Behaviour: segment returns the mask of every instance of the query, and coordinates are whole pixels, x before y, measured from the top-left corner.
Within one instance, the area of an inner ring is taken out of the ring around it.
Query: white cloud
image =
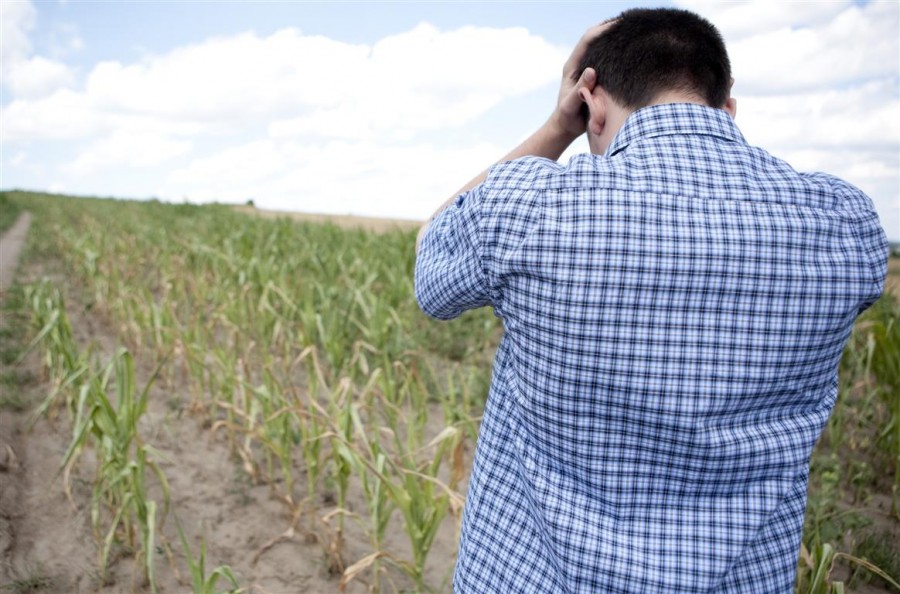
[[[854,87],[784,95],[738,98],[737,122],[751,143],[770,148],[827,147],[839,149],[882,147],[900,151],[900,97],[897,93],[896,81],[880,80]]]
[[[31,2],[0,2],[0,64],[5,72],[12,63],[28,56],[31,50],[31,44],[28,37],[28,31],[34,27],[36,12]]]
[[[898,149],[866,150],[847,148],[829,148],[825,149],[809,147],[790,150],[776,150],[772,152],[787,161],[798,171],[825,171],[858,185],[862,190],[872,195],[891,194],[887,191],[893,184],[894,195],[898,189],[896,185],[898,170]]]
[[[470,176],[511,148],[478,141],[485,135],[470,124],[503,102],[555,83],[568,51],[527,30],[468,26],[448,32],[426,23],[370,44],[348,43],[287,28],[265,36],[250,32],[200,41],[132,62],[109,61],[87,66],[76,80],[60,61],[83,44],[74,27],[58,29],[59,52],[35,57],[28,36],[37,16],[31,4],[2,2],[4,82],[13,99],[0,109],[4,146],[12,153],[27,148],[29,163],[40,164],[40,143],[75,147],[64,169],[49,163],[43,177],[85,192],[84,179],[106,185],[124,169],[136,196],[153,194],[172,199],[243,201],[251,197],[264,207],[422,218]],[[738,123],[750,142],[765,147],[803,170],[824,170],[843,176],[871,194],[883,212],[894,212],[900,178],[900,25],[900,5],[893,2],[702,2],[690,0],[680,3],[707,16],[725,33],[737,82]],[[890,236],[900,238],[900,222],[888,223]],[[13,71],[4,67],[12,55],[18,67]],[[104,194],[109,186],[97,185],[91,192]],[[139,167],[153,173],[140,178]]]
[[[98,108],[182,118],[227,119],[234,125],[242,125],[255,116],[288,113],[303,106],[328,106],[354,85],[352,67],[361,63],[368,51],[366,47],[347,44],[322,37],[305,37],[292,29],[284,29],[264,38],[248,33],[232,37],[215,38],[202,43],[175,49],[167,54],[149,58],[143,63],[126,65],[116,62],[99,63],[87,77],[86,93]]]
[[[386,146],[372,140],[334,141],[314,147],[287,140],[266,140],[246,144],[208,158],[197,159],[185,167],[174,171],[155,193],[164,199],[177,200],[187,195],[192,201],[244,202],[251,197],[262,208],[335,213],[350,213],[407,218],[424,218],[464,183],[464,179],[498,158],[504,151],[486,142],[464,147],[439,147],[429,143]],[[439,165],[452,163],[452,168]]]
[[[33,99],[44,96],[58,89],[73,84],[74,76],[69,68],[61,62],[41,56],[31,56],[32,46],[27,33],[35,27],[36,11],[30,2],[0,2],[0,79],[0,83],[17,98]]]
[[[169,139],[154,133],[135,133],[120,131],[91,143],[74,161],[66,165],[64,169],[77,174],[84,174],[103,169],[125,166],[140,167],[154,166],[176,157],[184,155],[191,150],[191,142]]]
[[[259,140],[242,145],[225,149],[213,155],[195,159],[186,166],[177,169],[169,175],[168,181],[173,187],[180,186],[199,188],[206,186],[216,186],[224,188],[245,183],[253,184],[270,176],[283,172],[290,163],[306,156],[295,151],[287,151],[284,145],[278,145],[270,140]]]
[[[505,98],[525,93],[556,79],[565,52],[523,29],[464,28],[446,33],[424,23],[410,31],[385,38],[371,47],[344,43],[317,36],[305,36],[290,28],[262,38],[252,33],[208,40],[133,64],[101,62],[86,77],[85,90],[74,96],[65,94],[39,102],[21,102],[4,111],[9,138],[51,138],[78,133],[90,135],[96,128],[88,122],[105,118],[109,114],[149,116],[171,120],[213,122],[233,129],[266,121],[273,136],[319,135],[345,138],[387,133],[404,138],[415,132],[457,126],[480,115]],[[45,113],[65,110],[81,123],[70,123],[63,134]],[[80,109],[69,111],[73,103]]]
[[[74,77],[70,69],[62,63],[39,56],[36,56],[13,63],[8,73],[4,72],[4,81],[15,97],[28,99],[45,96],[59,88],[69,86],[74,83]]]
[[[524,94],[556,80],[567,52],[520,28],[500,30],[467,26],[454,31],[442,32],[433,26],[424,23],[407,32],[388,37],[376,43],[360,62],[334,65],[353,82],[348,88],[336,86],[329,102],[331,107],[315,110],[296,117],[274,120],[268,128],[274,138],[313,135],[335,138],[374,138],[407,139],[422,131],[457,127],[471,121],[508,97]]]
[[[761,0],[748,0],[724,2],[720,0],[677,0],[677,5],[702,15],[711,21],[728,40],[736,41],[748,36],[757,36],[761,32],[777,30],[799,26],[815,26],[829,21],[854,4],[849,0],[831,0],[824,2],[781,1]]]
[[[88,95],[68,89],[63,89],[37,100],[17,100],[0,109],[0,118],[3,122],[3,141],[10,143],[32,142],[39,140],[59,140],[92,139],[115,133],[152,134],[169,137],[174,136],[186,138],[204,134],[219,136],[233,133],[234,127],[228,125],[228,121],[214,122],[167,118],[154,114],[131,113],[99,109]]]
[[[737,93],[766,94],[817,90],[824,88],[833,88],[884,77],[897,76],[900,65],[900,4],[874,2],[864,6],[852,5],[821,26],[813,27],[808,25],[782,28],[771,30],[761,29],[759,33],[729,44]]]
[[[57,59],[64,59],[74,53],[84,49],[85,43],[83,39],[79,34],[77,24],[66,22],[57,22],[52,24],[52,28],[44,37],[44,44],[49,55]]]
[[[889,236],[900,239],[900,223],[896,203],[900,188],[900,5],[896,2],[869,2],[863,5],[848,1],[832,2],[711,2],[704,0],[683,0],[678,3],[709,18],[723,32],[731,59],[738,107],[737,122],[748,141],[766,149],[801,171],[827,171],[855,184],[873,198]]]
[[[20,151],[10,160],[10,164],[15,167],[19,167],[23,166],[26,162],[27,158],[27,153]]]
[[[766,0],[735,2],[716,2],[709,0],[681,0],[677,3],[708,18],[722,33],[728,47],[737,94],[774,94],[800,91],[805,92],[846,85],[883,77],[896,77],[900,66],[900,4],[894,1],[874,1],[862,5],[847,1],[811,2],[773,2]]]
[[[12,156],[8,156],[0,162],[0,186],[3,185],[11,172],[26,172],[33,175],[41,175],[45,169],[45,164],[41,161],[32,160],[28,152],[23,150],[15,152]]]
[[[19,99],[0,109],[0,119],[3,123],[3,142],[68,139],[89,137],[102,131],[104,122],[110,117],[92,106],[87,95],[68,89],[61,89],[49,96],[35,100]]]
[[[446,32],[424,23],[411,30],[385,38],[370,46],[345,43],[319,36],[305,36],[294,29],[283,29],[263,38],[252,33],[209,39],[131,64],[110,61],[99,63],[88,73],[82,91],[63,90],[37,100],[20,99],[3,108],[4,141],[21,142],[43,139],[94,139],[69,166],[70,171],[84,172],[131,163],[135,165],[155,164],[163,157],[184,154],[186,139],[201,134],[240,135],[259,126],[275,138],[294,139],[318,146],[335,139],[405,143],[424,132],[460,127],[509,97],[524,94],[555,80],[566,52],[525,30],[468,27]],[[229,179],[252,170],[256,161],[271,167],[278,163],[264,141],[202,157],[176,176],[205,177],[213,184],[217,174]],[[127,137],[140,138],[142,142],[121,150]]]

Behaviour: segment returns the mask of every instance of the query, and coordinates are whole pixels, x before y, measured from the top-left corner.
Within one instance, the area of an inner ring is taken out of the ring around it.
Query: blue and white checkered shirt
[[[849,184],[826,174],[802,174],[760,149],[749,146],[725,111],[689,104],[669,104],[640,109],[629,117],[604,156],[579,154],[566,165],[535,157],[494,165],[484,183],[461,196],[434,220],[422,240],[416,264],[416,295],[424,312],[441,319],[453,318],[469,308],[492,305],[504,324],[467,495],[454,584],[457,593],[788,593],[792,591],[805,511],[809,456],[836,399],[838,362],[856,316],[881,295],[886,269],[887,243],[870,199]]]

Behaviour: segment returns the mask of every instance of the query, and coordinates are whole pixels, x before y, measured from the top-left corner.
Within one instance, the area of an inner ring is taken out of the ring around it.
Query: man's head
[[[663,94],[672,92],[695,96],[710,107],[723,108],[729,95],[731,83],[730,64],[723,39],[712,24],[693,13],[677,9],[651,9],[638,8],[625,11],[600,35],[590,42],[575,74],[576,78],[588,67],[596,71],[596,82],[616,103],[632,111],[651,104]]]

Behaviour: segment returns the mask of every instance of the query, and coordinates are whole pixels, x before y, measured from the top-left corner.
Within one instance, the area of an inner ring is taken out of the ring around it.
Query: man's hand
[[[586,122],[582,109],[583,103],[582,88],[591,94],[596,83],[596,73],[592,68],[588,68],[576,79],[577,70],[590,42],[600,35],[611,25],[613,21],[605,21],[588,29],[579,41],[563,67],[562,78],[557,106],[550,120],[553,125],[573,140],[585,132]]]
[[[501,159],[501,161],[513,160],[528,155],[557,160],[572,142],[585,132],[587,122],[582,112],[583,99],[582,92],[591,93],[596,83],[596,74],[593,69],[587,69],[576,81],[574,76],[590,42],[605,31],[613,21],[606,21],[589,28],[581,38],[563,67],[563,76],[557,105],[550,117],[542,126],[521,144]],[[417,237],[417,251],[420,242],[432,220],[442,211],[454,202],[459,195],[475,187],[486,179],[487,169],[473,179],[443,203],[426,223],[421,228]]]

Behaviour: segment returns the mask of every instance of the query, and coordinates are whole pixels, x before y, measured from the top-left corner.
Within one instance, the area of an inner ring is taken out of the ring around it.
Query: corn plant
[[[339,442],[336,446],[340,454],[353,469],[360,480],[369,514],[368,525],[363,526],[369,537],[373,552],[344,570],[341,582],[341,590],[361,572],[370,569],[374,577],[372,589],[376,593],[381,591],[381,558],[391,556],[384,548],[384,540],[386,531],[396,506],[389,495],[389,490],[385,482],[388,471],[388,458],[381,446],[378,434],[369,434],[362,421],[358,405],[352,405],[349,414],[353,428],[355,443],[348,440]]]
[[[376,593],[381,591],[381,558],[390,555],[385,551],[384,542],[386,531],[396,506],[389,496],[389,491],[383,479],[388,471],[387,457],[377,444],[377,441],[371,441],[367,447],[368,451],[364,453],[348,448],[343,450],[343,454],[359,476],[369,514],[368,525],[364,527],[369,537],[372,553],[345,570],[342,579],[342,586],[344,586],[359,573],[364,570],[370,568],[374,578],[372,589]],[[369,461],[364,461],[365,457],[369,457]],[[371,470],[366,466],[371,463]]]
[[[879,568],[867,561],[846,553],[838,552],[831,544],[825,543],[808,550],[805,545],[801,546],[797,581],[795,585],[795,594],[842,594],[847,591],[844,582],[831,580],[831,574],[837,561],[842,559],[848,562],[861,567],[873,573],[895,588],[900,589],[900,584]]]
[[[192,594],[239,594],[245,590],[240,587],[238,580],[230,566],[222,565],[216,567],[207,574],[206,561],[207,548],[205,539],[201,537],[199,550],[196,555],[189,544],[182,527],[176,516],[176,527],[185,557],[188,563],[191,579]],[[227,590],[218,590],[217,585],[220,580],[227,582],[232,587]]]
[[[12,192],[9,200],[27,202],[35,217],[32,249],[61,258],[71,284],[82,288],[91,311],[107,318],[131,353],[153,365],[169,357],[159,382],[186,387],[192,397],[189,409],[205,425],[223,433],[254,482],[265,482],[289,508],[293,527],[302,510],[309,534],[320,535],[322,512],[329,521],[323,546],[334,555],[345,520],[361,522],[372,551],[344,569],[344,582],[371,576],[374,589],[398,567],[424,589],[423,571],[435,532],[462,503],[455,489],[465,471],[464,443],[475,439],[490,375],[490,355],[500,336],[500,325],[488,311],[472,312],[449,324],[434,324],[419,313],[413,298],[414,232],[370,233],[324,225],[247,218],[218,205],[200,206],[54,197]],[[896,391],[896,315],[883,306],[877,304],[855,334],[842,369],[839,400],[822,442],[830,449],[814,459],[813,502],[805,544],[820,560],[826,542],[835,550],[852,514],[843,504],[845,486],[851,482],[860,502],[868,495],[864,462],[876,435],[896,474],[899,431]],[[45,413],[68,410],[79,431],[98,401],[94,392],[112,390],[117,380],[112,371],[105,381],[90,353],[75,346],[68,323],[49,286],[37,298],[35,331],[42,334],[44,364],[55,388],[44,402]],[[415,554],[406,560],[386,548],[383,536],[390,518],[401,521]],[[344,510],[349,492],[360,488],[367,517],[354,517]],[[447,430],[432,440],[428,420],[441,414]],[[325,487],[334,489],[337,502],[329,509],[317,510]],[[856,466],[845,464],[846,450],[865,454]],[[107,507],[101,507],[105,531],[109,525]],[[893,509],[897,513],[897,473]]]
[[[161,456],[151,445],[142,442],[138,429],[139,420],[146,411],[148,395],[153,380],[136,396],[133,359],[127,350],[120,349],[101,375],[93,373],[87,386],[80,391],[74,436],[61,465],[68,471],[88,444],[94,447],[97,459],[97,467],[91,502],[91,517],[96,539],[101,543],[98,562],[101,573],[107,570],[113,545],[117,543],[138,552],[145,576],[155,593],[156,587],[154,557],[158,524],[167,514],[170,498],[169,487],[165,475],[153,458]],[[153,472],[160,485],[163,504],[162,513],[158,515],[157,503],[149,497],[147,474]],[[115,405],[107,396],[110,378],[115,374]]]
[[[452,513],[458,523],[464,499],[455,491],[457,479],[461,476],[461,469],[451,467],[449,484],[438,477],[446,456],[452,452],[451,461],[456,462],[461,461],[462,432],[454,427],[447,427],[426,446],[417,449],[395,451],[385,458],[385,472],[381,469],[377,458],[367,463],[368,469],[381,483],[393,506],[400,512],[412,552],[412,561],[398,561],[397,565],[412,578],[418,591],[429,589],[424,579],[425,563],[438,530],[447,513]],[[389,429],[389,434],[398,435],[397,429]],[[431,456],[420,459],[423,453],[429,452]]]
[[[86,353],[80,352],[72,336],[72,330],[60,291],[45,280],[37,284],[25,286],[24,293],[26,301],[31,307],[32,325],[36,331],[36,335],[20,356],[17,363],[40,344],[44,347],[43,365],[52,381],[52,386],[48,394],[36,410],[32,418],[35,419],[45,414],[54,415],[59,395],[63,395],[67,411],[74,416],[74,396],[89,370],[88,357]]]
[[[900,521],[900,506],[897,501],[900,496],[900,306],[888,296],[882,299],[875,312],[877,317],[872,328],[872,334],[874,341],[872,352],[872,369],[882,387],[882,393],[889,412],[889,420],[878,437],[885,445],[885,449],[890,453],[894,470],[892,505],[892,515]]]

